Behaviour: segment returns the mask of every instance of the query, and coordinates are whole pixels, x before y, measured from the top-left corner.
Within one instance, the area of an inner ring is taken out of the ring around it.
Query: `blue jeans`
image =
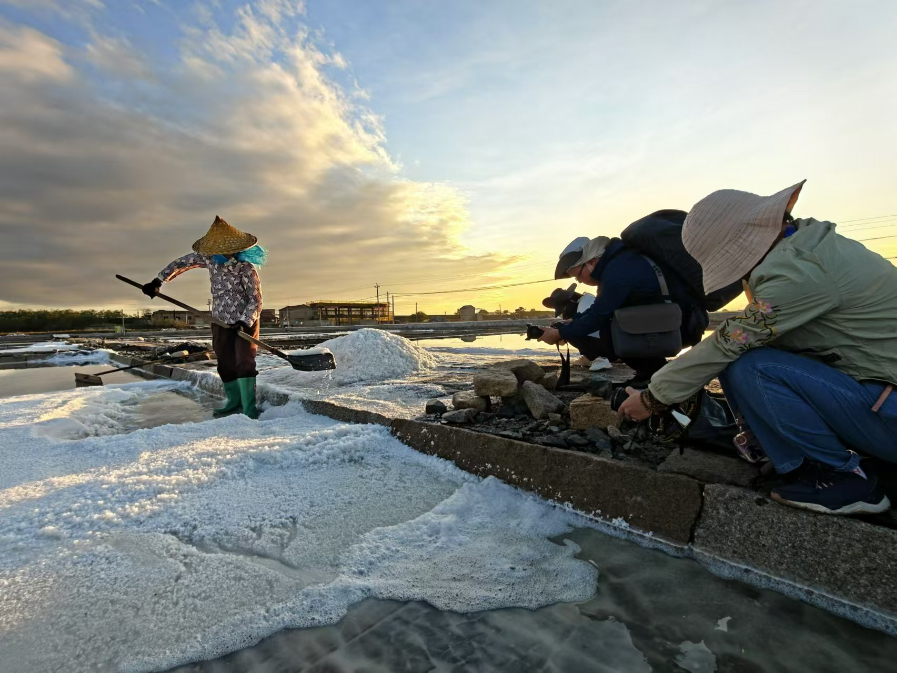
[[[892,392],[878,412],[870,411],[885,387],[883,383],[857,381],[841,371],[810,358],[767,347],[748,351],[727,367],[719,378],[733,412],[740,413],[779,473],[787,473],[799,467],[805,458],[831,466],[840,471],[850,471],[858,465],[860,457],[857,453],[897,463],[897,388]]]

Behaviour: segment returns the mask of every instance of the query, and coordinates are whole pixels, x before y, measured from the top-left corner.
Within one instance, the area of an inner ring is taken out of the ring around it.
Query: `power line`
[[[893,214],[891,215],[883,215],[871,217],[854,219],[850,220],[841,220],[840,223],[845,224],[853,222],[859,222],[871,220],[875,220],[884,218],[897,217],[897,214]]]
[[[859,242],[871,241],[889,239],[893,238],[897,238],[897,235],[887,235],[889,236],[874,237],[870,238],[858,239],[853,239]]]
[[[396,293],[400,296],[413,296],[458,293],[461,292],[468,292],[485,291],[536,284],[548,282],[558,282],[554,279],[544,279],[544,280],[489,286],[451,290],[411,293]]]
[[[897,220],[884,224],[879,224],[877,223],[869,225],[860,225],[854,229],[849,227],[845,227],[842,229],[849,229],[848,233],[862,229],[863,230],[876,229],[892,227],[897,226]]]

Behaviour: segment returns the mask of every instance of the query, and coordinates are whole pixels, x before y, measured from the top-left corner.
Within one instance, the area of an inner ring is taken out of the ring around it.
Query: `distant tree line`
[[[59,309],[61,310],[30,310],[0,311],[0,332],[33,332],[82,330],[114,324],[121,324],[123,314],[122,310],[79,310]],[[149,312],[144,310],[141,314],[125,315],[125,325],[131,327],[149,323]]]

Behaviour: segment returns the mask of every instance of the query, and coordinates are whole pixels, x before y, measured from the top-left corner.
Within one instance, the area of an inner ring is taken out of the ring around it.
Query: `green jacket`
[[[834,223],[804,219],[795,221],[799,231],[777,243],[749,277],[750,303],[742,315],[726,321],[710,336],[654,374],[649,385],[652,394],[660,401],[667,404],[683,401],[703,387],[743,353],[752,348],[768,346],[817,358],[859,380],[873,379],[897,384],[897,267],[859,243],[836,234]]]

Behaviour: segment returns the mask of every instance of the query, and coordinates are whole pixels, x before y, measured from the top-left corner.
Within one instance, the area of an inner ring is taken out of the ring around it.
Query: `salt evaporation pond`
[[[884,671],[897,656],[897,641],[791,599],[711,576],[697,564],[598,533],[586,520],[492,479],[480,480],[439,459],[419,454],[395,440],[384,427],[345,424],[305,413],[297,402],[266,410],[258,422],[238,415],[222,419],[181,418],[182,424],[135,428],[132,410],[163,393],[191,401],[208,414],[200,393],[182,383],[155,381],[0,398],[0,482],[0,671],[157,671],[184,664],[183,671],[501,670],[594,671]],[[440,355],[405,341],[362,334],[330,345],[343,370],[317,387],[334,391],[418,379],[440,369]],[[264,385],[288,385],[291,379],[272,365],[263,372]],[[317,375],[292,372],[311,388]]]
[[[421,415],[426,400],[432,398],[448,400],[457,389],[470,387],[471,370],[502,359],[527,357],[541,364],[559,364],[556,348],[539,342],[525,340],[525,335],[487,335],[470,342],[468,338],[409,340],[382,330],[362,329],[319,344],[332,350],[339,364],[335,372],[297,372],[277,358],[259,353],[259,383],[279,392],[305,399],[325,399],[348,407],[378,412],[390,417],[412,418]]]

